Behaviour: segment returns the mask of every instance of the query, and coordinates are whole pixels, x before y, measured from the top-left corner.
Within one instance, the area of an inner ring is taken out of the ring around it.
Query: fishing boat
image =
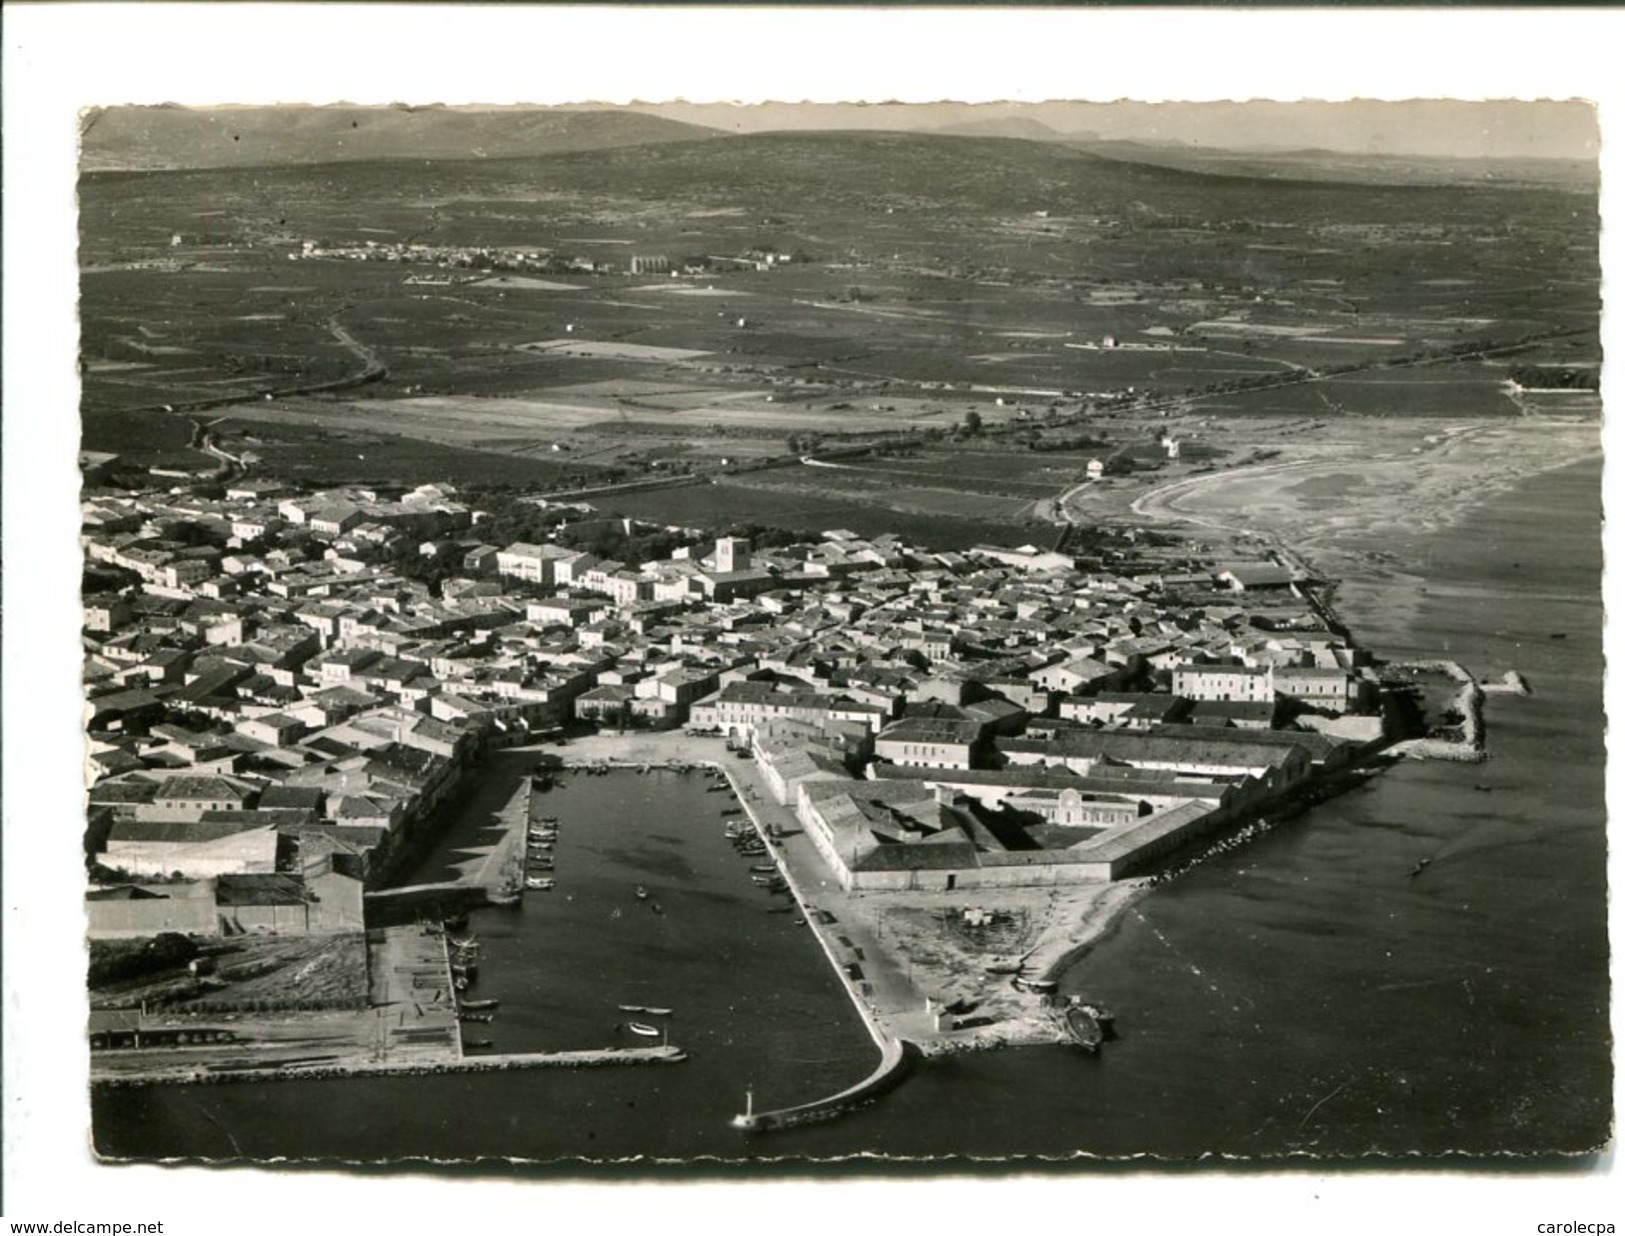
[[[634,1033],[646,1037],[657,1037],[662,1033],[658,1028],[641,1022],[629,1022],[626,1027]]]
[[[459,1010],[476,1011],[495,1010],[499,1004],[499,1000],[495,998],[486,998],[488,999],[468,1000],[460,1001]]]

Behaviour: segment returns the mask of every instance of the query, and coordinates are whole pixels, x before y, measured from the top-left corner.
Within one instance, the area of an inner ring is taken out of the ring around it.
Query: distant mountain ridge
[[[81,126],[81,167],[83,171],[166,170],[277,166],[347,161],[424,159],[433,160],[505,159],[727,136],[713,129],[626,110],[420,107],[366,107],[340,105],[193,109],[174,106],[110,108],[88,114]]]
[[[1372,185],[1473,185],[1597,190],[1599,171],[1597,163],[1573,159],[1537,158],[1453,158],[1425,155],[1360,154],[1320,149],[1284,148],[1231,149],[1207,146],[1124,140],[1085,139],[1059,134],[1060,141],[1071,148],[1104,158],[1203,174],[1218,174],[1269,180],[1294,180]]]
[[[1063,131],[1029,116],[993,116],[916,129],[795,129],[734,133],[627,108],[445,107],[366,107],[339,105],[194,109],[175,106],[110,108],[87,115],[82,128],[82,171],[201,170],[400,160],[445,162],[500,161],[695,143],[767,141],[793,147],[797,138],[869,136],[878,150],[914,148],[886,146],[884,139],[912,138],[973,145],[986,154],[1006,146],[1005,154],[1038,172],[1030,154],[1042,147],[1057,156],[1086,156],[1155,171],[1261,180],[1382,186],[1426,185],[1549,188],[1596,192],[1599,171],[1594,161],[1522,158],[1446,158],[1438,156],[1371,154],[1284,147],[1242,149],[1173,141],[1104,138],[1089,130]],[[814,142],[814,157],[825,152]]]

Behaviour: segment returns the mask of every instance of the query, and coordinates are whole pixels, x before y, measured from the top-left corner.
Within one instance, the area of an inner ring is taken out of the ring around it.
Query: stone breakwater
[[[164,1083],[202,1084],[249,1081],[344,1078],[386,1075],[399,1076],[510,1071],[539,1068],[590,1068],[679,1063],[687,1059],[687,1053],[674,1045],[647,1048],[614,1048],[546,1053],[470,1056],[400,1064],[367,1060],[338,1060],[321,1064],[234,1068],[178,1067],[95,1078],[96,1084],[118,1087]]]
[[[1443,673],[1462,684],[1451,704],[1462,717],[1462,736],[1459,741],[1437,738],[1418,738],[1396,744],[1392,750],[1395,755],[1418,759],[1432,759],[1473,763],[1485,761],[1483,711],[1485,690],[1471,673],[1457,662],[1447,660],[1408,661],[1395,668],[1415,671]],[[1516,675],[1509,673],[1503,684]],[[1521,675],[1516,678],[1522,684]]]

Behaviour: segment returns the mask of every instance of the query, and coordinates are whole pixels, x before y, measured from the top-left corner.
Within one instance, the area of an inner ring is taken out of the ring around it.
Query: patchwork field
[[[719,485],[626,497],[626,510],[717,520],[727,499],[748,519],[881,528],[887,519],[1020,532],[1097,457],[1169,474],[1242,462],[1288,420],[1596,415],[1594,396],[1505,393],[1508,366],[1597,361],[1596,207],[1585,186],[1370,185],[1251,180],[1110,160],[1036,143],[884,134],[765,134],[734,140],[423,166],[407,194],[390,163],[88,175],[82,181],[83,444],[144,462],[187,445],[192,425],[162,407],[203,403],[222,443],[251,442],[264,465],[331,479],[379,477],[385,461],[410,473],[566,486],[696,471]],[[1181,458],[1166,459],[1158,434],[1177,426]],[[886,447],[887,457],[841,458],[840,449]]]

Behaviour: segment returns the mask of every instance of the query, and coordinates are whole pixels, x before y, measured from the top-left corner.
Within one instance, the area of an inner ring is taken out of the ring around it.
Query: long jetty
[[[913,1045],[890,1034],[845,975],[840,962],[824,932],[815,925],[815,915],[809,912],[805,918],[821,948],[841,979],[843,985],[881,1054],[880,1062],[865,1079],[830,1096],[791,1107],[755,1112],[751,1107],[731,1120],[732,1127],[748,1132],[763,1132],[833,1118],[870,1100],[901,1081],[918,1050]],[[728,768],[718,762],[711,765],[722,772],[770,853],[796,902],[805,908],[808,904],[788,865],[782,859],[768,830],[764,828],[749,798]]]
[[[398,1076],[505,1071],[540,1068],[586,1068],[679,1063],[687,1059],[687,1052],[674,1044],[645,1048],[611,1048],[550,1052],[467,1055],[437,1059],[396,1062],[365,1059],[339,1059],[307,1064],[274,1064],[265,1066],[223,1067],[183,1066],[128,1073],[108,1074],[92,1077],[96,1084],[116,1086],[164,1083],[202,1083],[381,1076]]]

